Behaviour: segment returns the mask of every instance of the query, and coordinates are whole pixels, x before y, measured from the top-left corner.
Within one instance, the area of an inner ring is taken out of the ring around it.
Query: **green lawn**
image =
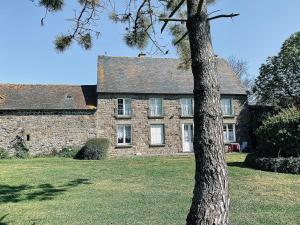
[[[145,225],[149,224],[168,225],[185,224],[185,218],[189,208],[192,194],[194,167],[193,156],[178,156],[176,157],[148,157],[120,158],[103,161],[78,161],[70,159],[54,158],[23,160],[0,160],[0,216],[7,214],[3,224],[34,224],[38,225],[43,224],[59,225],[74,224],[126,224],[130,225],[141,224]],[[242,225],[251,225],[262,224],[271,225],[276,224],[285,225],[300,224],[300,176],[265,172],[244,168],[242,163],[246,155],[236,154],[228,154],[227,159],[229,166],[231,202],[231,211],[230,216],[231,224]]]

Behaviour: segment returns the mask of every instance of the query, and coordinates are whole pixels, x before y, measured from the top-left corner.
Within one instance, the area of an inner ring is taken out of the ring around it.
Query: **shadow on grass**
[[[8,225],[8,223],[5,223],[4,220],[9,214],[7,214],[1,217],[0,218],[0,225]]]
[[[0,203],[11,203],[32,200],[44,201],[45,200],[50,200],[59,195],[67,191],[80,185],[86,185],[91,184],[88,179],[75,179],[77,180],[72,180],[67,183],[63,185],[59,186],[56,187],[50,184],[41,184],[36,186],[28,185],[21,185],[17,186],[3,185],[0,184]]]
[[[243,163],[245,162],[229,162],[227,163],[228,167],[236,167],[245,168],[249,168]]]

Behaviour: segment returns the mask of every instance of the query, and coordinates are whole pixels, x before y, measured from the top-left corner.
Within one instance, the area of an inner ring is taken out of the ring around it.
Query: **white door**
[[[183,124],[182,127],[182,132],[183,148],[183,152],[193,152],[193,138],[194,134],[193,129],[193,124]]]

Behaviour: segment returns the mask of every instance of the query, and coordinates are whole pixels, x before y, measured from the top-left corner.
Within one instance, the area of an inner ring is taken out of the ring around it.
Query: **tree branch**
[[[181,38],[174,43],[174,47],[175,46],[183,40],[188,34],[188,32],[186,32]]]
[[[224,14],[208,18],[207,21],[210,21],[215,19],[224,18],[231,18],[241,15],[239,14],[235,14],[231,13],[233,14]]]
[[[159,18],[160,21],[165,21],[166,22],[173,21],[182,22],[186,22],[187,20],[186,19],[182,19],[174,18],[175,19],[169,18]]]
[[[197,14],[200,14],[201,12],[204,1],[205,0],[200,0],[198,4],[197,10]]]
[[[177,11],[182,5],[185,1],[186,0],[181,0],[181,1],[171,13],[170,12],[169,18],[171,18]],[[167,25],[168,21],[164,21],[166,22],[164,23],[161,29],[161,33],[162,33]]]

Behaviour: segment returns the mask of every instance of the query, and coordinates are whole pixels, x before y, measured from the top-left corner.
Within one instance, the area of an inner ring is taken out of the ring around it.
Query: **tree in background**
[[[229,64],[242,83],[247,89],[249,91],[251,91],[253,87],[254,83],[254,80],[253,80],[248,72],[248,62],[245,60],[234,56],[230,56],[227,60]]]
[[[253,92],[254,80],[254,79],[248,72],[248,63],[246,60],[238,58],[234,56],[231,56],[227,58],[227,60],[228,62],[235,74],[237,75],[241,82],[245,87],[247,91],[248,103],[253,105],[256,104],[256,97]]]
[[[116,22],[124,23],[126,34],[124,38],[129,46],[143,49],[150,42],[160,51],[164,54],[168,52],[159,43],[156,38],[159,33],[156,29],[160,20],[164,22],[161,32],[167,27],[171,29],[174,39],[173,43],[177,48],[182,60],[181,66],[187,68],[191,66],[194,78],[194,96],[195,102],[194,123],[195,127],[194,142],[194,148],[196,164],[194,194],[190,211],[187,217],[187,224],[224,225],[228,224],[229,203],[227,170],[225,161],[222,128],[222,117],[220,105],[220,96],[216,65],[216,58],[213,51],[210,30],[210,20],[222,18],[231,18],[239,14],[224,14],[213,16],[207,12],[207,4],[215,1],[211,0],[128,0],[120,13],[116,8],[122,4],[109,0],[105,1],[97,0],[77,0],[81,6],[81,11],[75,14],[73,21],[74,27],[68,34],[58,36],[55,41],[56,50],[63,51],[75,41],[87,50],[92,47],[92,38],[99,35],[94,26],[98,21],[100,15],[108,6],[112,7],[111,19]],[[38,3],[45,8],[46,13],[62,10],[64,5],[64,0],[39,0]],[[45,16],[41,21],[42,26],[44,23]],[[176,25],[167,26],[171,22]]]
[[[257,95],[259,103],[263,104],[272,105],[276,105],[286,107],[292,105],[300,107],[300,32],[297,32],[289,37],[283,44],[279,53],[277,56],[269,57],[265,63],[260,68],[260,73],[255,82],[255,85],[253,90],[255,95]]]

